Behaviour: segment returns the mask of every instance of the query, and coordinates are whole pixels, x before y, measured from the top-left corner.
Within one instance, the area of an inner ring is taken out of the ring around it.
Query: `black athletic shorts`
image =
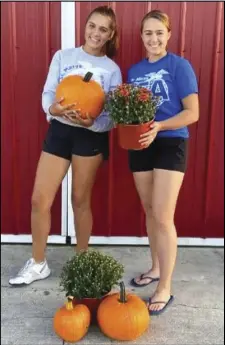
[[[109,147],[108,132],[94,132],[90,130],[85,128],[72,126],[62,123],[57,120],[53,119],[50,124],[47,133],[43,146],[43,151],[66,159],[71,161],[72,155],[85,156],[94,156],[102,153],[104,160],[107,160],[109,155]]]
[[[129,150],[128,153],[129,167],[132,172],[150,171],[154,169],[160,169],[176,171],[185,172],[187,165],[188,143],[188,139],[180,138],[170,138],[160,137],[156,138],[148,148],[141,150]]]

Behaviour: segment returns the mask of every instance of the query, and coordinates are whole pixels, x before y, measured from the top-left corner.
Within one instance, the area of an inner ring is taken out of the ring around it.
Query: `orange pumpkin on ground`
[[[148,328],[150,323],[150,317],[148,309],[144,301],[137,296],[133,294],[128,294],[126,295],[124,283],[120,283],[120,293],[117,293],[105,298],[99,307],[97,315],[98,321],[99,326],[102,332],[107,336],[112,339],[120,341],[126,341],[135,340],[141,336]]]
[[[53,325],[55,333],[63,340],[67,342],[74,342],[78,341],[83,338],[86,334],[88,330],[90,323],[91,316],[88,308],[84,305],[78,305],[74,306],[71,298],[69,297],[66,305],[57,310],[54,317]]]
[[[72,75],[64,78],[58,85],[56,91],[56,99],[58,100],[63,97],[65,99],[60,103],[63,105],[67,105],[75,103],[77,104],[71,109],[77,110],[80,109],[80,113],[83,118],[86,118],[86,114],[88,113],[90,117],[95,118],[99,116],[103,109],[105,101],[105,95],[104,91],[100,85],[95,81],[90,79],[94,73],[88,72],[84,77],[77,75]]]

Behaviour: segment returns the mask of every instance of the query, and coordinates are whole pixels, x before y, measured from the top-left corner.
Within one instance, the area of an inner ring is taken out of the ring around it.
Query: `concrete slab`
[[[176,297],[174,302],[166,312],[159,317],[152,317],[149,329],[141,338],[133,342],[126,342],[126,344],[148,344],[155,345],[169,344],[173,345],[180,344],[209,344],[224,345],[224,249],[212,248],[179,248],[176,268],[173,279],[173,293]],[[31,245],[2,245],[1,258],[1,290],[2,314],[1,325],[3,345],[62,345],[63,343],[54,333],[52,326],[53,316],[57,308],[64,303],[64,294],[59,287],[59,275],[64,264],[74,253],[73,248],[68,246],[49,246],[47,252],[48,261],[52,271],[51,277],[44,281],[35,282],[29,286],[21,288],[13,288],[8,285],[9,276],[14,275],[29,257],[31,252]],[[147,287],[139,289],[128,286],[131,278],[148,270],[150,266],[149,251],[147,247],[94,247],[100,250],[111,254],[125,265],[124,281],[128,290],[137,294],[145,300],[153,293],[156,286],[155,282]],[[97,327],[91,327],[86,337],[76,344],[125,344],[108,339],[103,335]]]

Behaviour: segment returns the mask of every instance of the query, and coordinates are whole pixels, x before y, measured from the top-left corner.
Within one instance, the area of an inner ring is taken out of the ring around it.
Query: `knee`
[[[152,203],[147,200],[148,201],[143,201],[142,204],[147,218],[148,217],[152,217],[153,210],[152,209]]]
[[[171,230],[171,228],[174,224],[174,222],[173,217],[172,217],[165,212],[163,212],[160,210],[154,210],[153,208],[152,212],[152,216],[154,221],[155,226],[160,230],[162,231],[166,231]]]
[[[32,211],[43,212],[50,211],[52,204],[47,196],[43,193],[38,191],[33,193],[31,201]]]
[[[77,193],[72,193],[72,197],[71,198],[73,210],[78,209],[86,209],[90,207],[90,201],[88,197],[82,193],[81,194]]]

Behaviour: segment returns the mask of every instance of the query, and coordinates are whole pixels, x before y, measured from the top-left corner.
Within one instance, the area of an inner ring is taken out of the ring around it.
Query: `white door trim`
[[[90,245],[106,245],[141,246],[148,246],[148,241],[147,237],[116,237],[92,236],[90,240]],[[193,238],[183,237],[178,239],[178,246],[203,246],[208,247],[206,246],[217,247],[224,247],[224,238]],[[27,243],[32,243],[32,239],[31,235],[9,235],[1,234],[1,243],[16,243],[20,244]],[[50,235],[48,238],[48,244],[66,244],[66,237],[64,236]],[[77,239],[73,236],[71,239],[71,244],[75,244]]]
[[[75,46],[75,2],[61,2],[61,49],[71,48]],[[71,166],[69,170],[62,183],[61,210],[61,236],[67,236],[68,234],[69,222],[71,222],[70,218],[71,207],[70,203],[71,187]],[[55,238],[56,242],[54,243],[61,243]],[[63,243],[65,243],[65,239],[62,238]]]
[[[72,207],[71,197],[72,191],[72,171],[71,166],[68,172],[68,193],[67,197],[68,213],[68,228],[67,232],[68,236],[76,238],[75,235],[75,228],[74,219],[74,215]]]
[[[32,235],[15,235],[1,234],[1,243],[14,244],[32,244]],[[65,236],[57,235],[49,235],[48,238],[47,244],[66,244],[66,238]]]
[[[61,2],[61,49],[65,49],[74,47],[75,45],[75,2]]]
[[[131,245],[138,246],[144,246],[148,245],[148,238],[146,237],[123,237],[117,236],[113,237],[113,236],[109,237],[103,236],[91,236],[89,244],[92,245],[124,245],[133,246]],[[215,246],[224,247],[224,238],[197,238],[185,237],[182,237],[178,238],[178,246]],[[75,244],[76,243],[76,239],[73,235],[73,237],[71,237],[71,244]]]

